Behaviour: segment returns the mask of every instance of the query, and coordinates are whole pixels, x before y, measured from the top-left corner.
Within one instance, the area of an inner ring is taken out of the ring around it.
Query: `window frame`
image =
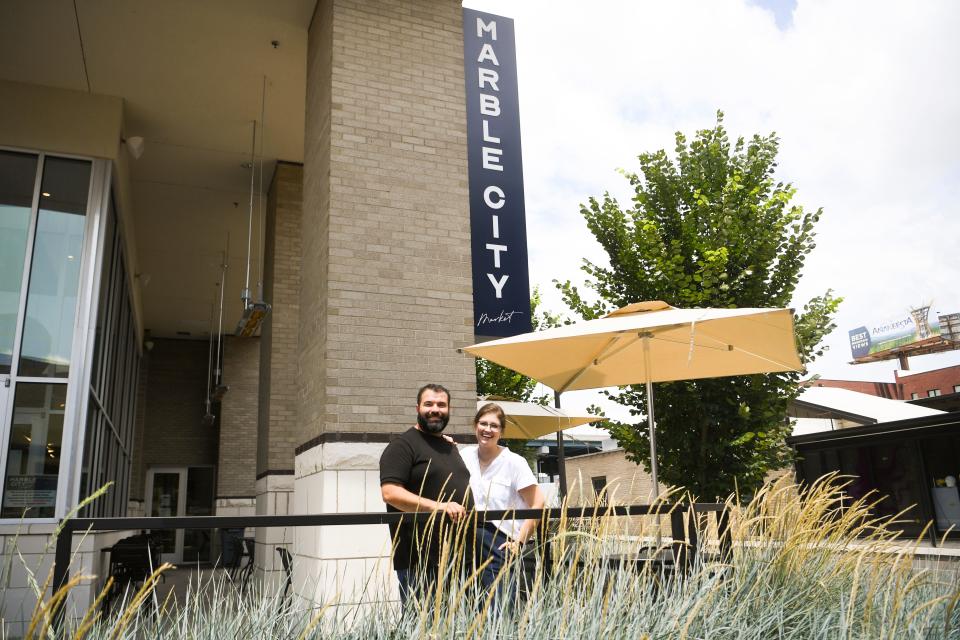
[[[82,468],[83,433],[78,433],[86,427],[87,397],[84,381],[88,383],[90,366],[88,355],[90,351],[88,332],[91,304],[98,292],[93,276],[102,255],[101,230],[104,211],[105,193],[109,193],[112,161],[90,156],[0,145],[0,150],[38,156],[31,209],[13,348],[7,406],[4,415],[0,416],[0,502],[4,496],[9,448],[17,384],[36,382],[67,385],[65,409],[54,518],[26,518],[32,525],[54,522],[64,517],[76,502],[76,493]],[[34,258],[42,179],[47,157],[86,161],[91,164],[85,218],[70,355],[71,368],[66,378],[46,378],[19,376],[19,369],[30,277]],[[20,522],[21,518],[0,518],[0,525]]]

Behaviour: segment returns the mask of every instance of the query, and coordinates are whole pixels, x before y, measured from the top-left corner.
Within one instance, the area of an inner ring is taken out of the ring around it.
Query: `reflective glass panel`
[[[36,377],[65,377],[69,374],[70,358],[77,301],[79,276],[91,166],[91,162],[60,158],[47,158],[44,163],[40,202],[28,290],[26,314],[18,375]]]
[[[157,517],[171,517],[179,515],[178,511],[180,487],[180,472],[156,472],[153,477],[153,487],[150,516]],[[172,530],[165,530],[157,533],[161,543],[163,553],[176,553],[176,532]]]
[[[67,388],[67,384],[28,383],[17,383],[15,391],[13,418],[10,435],[2,505],[1,518],[20,518],[26,510],[26,517],[54,517],[60,459]]]
[[[0,374],[10,374],[15,334],[21,296],[22,278],[38,159],[36,155],[0,151]]]
[[[213,467],[190,467],[187,474],[186,503],[186,516],[208,516],[214,514],[214,505],[215,471]],[[205,562],[210,560],[210,555],[213,530],[201,530],[196,529],[184,531],[184,545],[183,562]]]

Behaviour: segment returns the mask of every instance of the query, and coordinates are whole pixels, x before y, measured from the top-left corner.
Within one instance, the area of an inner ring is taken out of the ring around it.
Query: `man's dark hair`
[[[419,405],[424,392],[428,390],[438,393],[443,393],[447,396],[448,404],[451,399],[451,395],[448,389],[439,384],[429,383],[420,388],[417,395],[417,405]]]

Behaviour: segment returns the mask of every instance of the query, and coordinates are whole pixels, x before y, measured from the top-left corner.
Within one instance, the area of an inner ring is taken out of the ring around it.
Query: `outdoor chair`
[[[226,571],[231,583],[239,583],[241,590],[245,590],[254,570],[255,538],[244,536],[244,529],[238,528],[236,529],[220,529],[221,546],[220,564]]]
[[[161,563],[162,546],[160,540],[153,534],[141,533],[120,540],[111,547],[105,550],[109,552],[110,558],[109,574],[114,581],[110,590],[103,603],[104,611],[108,614],[116,598],[124,596],[128,589],[136,589],[146,580]]]

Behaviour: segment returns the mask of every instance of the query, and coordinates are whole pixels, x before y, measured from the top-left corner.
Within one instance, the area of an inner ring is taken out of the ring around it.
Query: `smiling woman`
[[[544,497],[528,464],[525,459],[498,444],[506,426],[506,417],[502,408],[497,403],[489,403],[480,407],[473,421],[478,446],[465,448],[461,454],[470,473],[471,488],[477,510],[511,510],[544,507]],[[491,559],[481,575],[483,585],[489,588],[494,584],[499,573],[508,564],[509,556],[520,552],[535,530],[538,520],[497,520],[485,521],[477,528],[477,562],[481,563]]]

